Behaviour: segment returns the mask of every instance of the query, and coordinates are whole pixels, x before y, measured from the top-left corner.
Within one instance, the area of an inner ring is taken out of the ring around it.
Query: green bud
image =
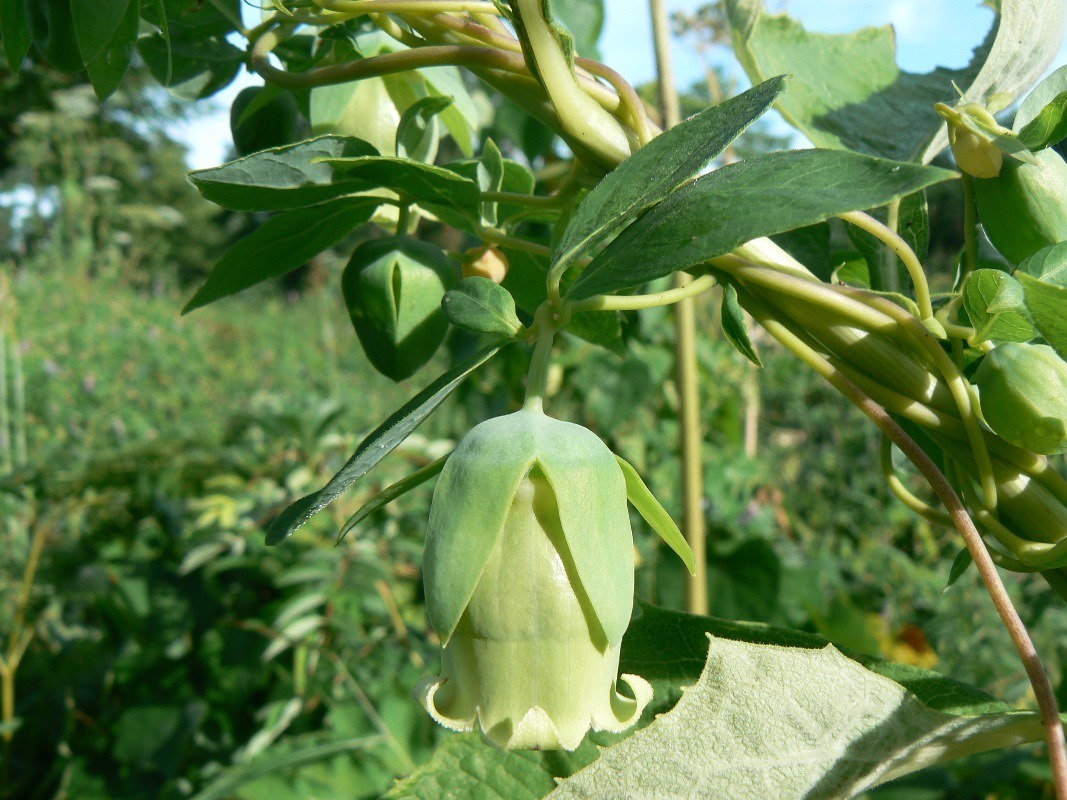
[[[632,609],[634,558],[624,475],[614,455],[592,431],[528,409],[476,425],[457,447],[442,472],[434,494],[427,537],[424,573],[429,619],[444,644],[442,676],[424,679],[415,692],[434,720],[455,731],[481,730],[488,740],[501,748],[575,749],[589,729],[622,731],[635,723],[653,693],[647,682],[634,675],[622,675],[632,697],[618,691],[616,678],[621,643]]]
[[[243,89],[234,100],[230,112],[230,126],[234,145],[238,155],[243,156],[266,149],[290,144],[303,138],[304,126],[295,97],[289,91],[278,91],[256,86]],[[266,92],[276,91],[268,100]],[[255,108],[248,110],[255,103]]]
[[[370,362],[380,372],[397,382],[409,377],[430,359],[442,342],[449,325],[440,306],[445,293],[457,280],[456,270],[442,250],[430,244],[405,237],[394,237],[363,242],[354,252],[343,274],[342,283],[344,297],[357,335]]]
[[[1018,264],[1041,249],[1067,240],[1067,166],[1061,156],[1051,148],[1034,154],[1037,163],[1024,163],[1011,158],[1005,162],[997,177],[975,180],[975,196],[980,220],[994,246],[1013,263]]]
[[[985,420],[996,433],[1009,442],[1036,453],[1049,454],[1063,452],[1067,447],[1067,365],[1050,346],[1007,342],[997,347],[984,358],[974,376],[974,383],[979,388],[981,407]]]
[[[948,130],[950,144],[957,166],[964,172],[978,178],[993,178],[999,175],[1003,164],[1003,153],[996,145],[964,127],[950,124]]]

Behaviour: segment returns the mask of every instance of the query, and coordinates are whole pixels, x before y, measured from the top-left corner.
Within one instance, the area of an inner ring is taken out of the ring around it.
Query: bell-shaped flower
[[[444,644],[442,676],[422,680],[415,693],[435,721],[458,732],[480,729],[489,741],[503,748],[575,749],[589,730],[622,731],[635,723],[653,694],[649,683],[635,675],[617,676],[621,642],[631,616],[634,581],[633,543],[627,508],[627,475],[610,449],[590,430],[528,409],[480,423],[461,441],[443,469],[434,494],[427,537],[424,574],[429,618]]]

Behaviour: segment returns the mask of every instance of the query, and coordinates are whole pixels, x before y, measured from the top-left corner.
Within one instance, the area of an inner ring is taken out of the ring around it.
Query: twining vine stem
[[[765,329],[795,355],[825,379],[869,417],[918,469],[941,501],[963,539],[991,598],[1019,654],[1035,695],[1046,733],[1057,800],[1067,800],[1067,747],[1054,690],[1027,629],[1015,608],[981,536],[959,497],[946,477],[925,452],[884,409],[822,356],[809,347],[765,307],[747,294],[744,304]]]

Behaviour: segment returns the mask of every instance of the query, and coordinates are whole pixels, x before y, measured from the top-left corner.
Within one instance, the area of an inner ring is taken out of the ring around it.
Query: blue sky
[[[993,13],[975,0],[889,0],[874,3],[867,0],[788,0],[787,10],[810,30],[831,33],[849,32],[865,26],[892,24],[897,32],[898,61],[907,71],[926,72],[937,66],[962,67],[969,61],[971,50],[982,41],[993,20]],[[635,84],[654,79],[654,61],[651,44],[649,17],[645,0],[606,0],[606,28],[601,41],[604,60]],[[177,133],[190,144],[190,165],[195,168],[215,165],[225,158],[229,146],[228,105],[239,89],[257,82],[254,78],[243,74],[239,81],[218,96],[218,111],[182,127]],[[680,86],[686,86],[701,78],[701,66],[693,50],[685,42],[675,41],[673,51],[676,76]],[[692,11],[703,4],[702,0],[666,0],[669,11]],[[743,79],[743,73],[724,49],[717,59]],[[1063,45],[1052,68],[1067,62],[1067,45]]]

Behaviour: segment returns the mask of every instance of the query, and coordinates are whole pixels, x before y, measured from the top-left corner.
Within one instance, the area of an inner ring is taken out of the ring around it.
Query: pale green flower
[[[648,682],[636,675],[621,676],[629,691],[619,692],[616,679],[621,641],[631,615],[634,574],[633,544],[627,509],[627,489],[622,468],[607,446],[591,431],[528,409],[479,424],[463,439],[441,473],[433,499],[424,561],[428,616],[444,644],[442,676],[423,680],[415,693],[435,721],[456,731],[480,729],[491,742],[503,748],[575,749],[589,730],[622,731],[635,723],[653,694]]]

